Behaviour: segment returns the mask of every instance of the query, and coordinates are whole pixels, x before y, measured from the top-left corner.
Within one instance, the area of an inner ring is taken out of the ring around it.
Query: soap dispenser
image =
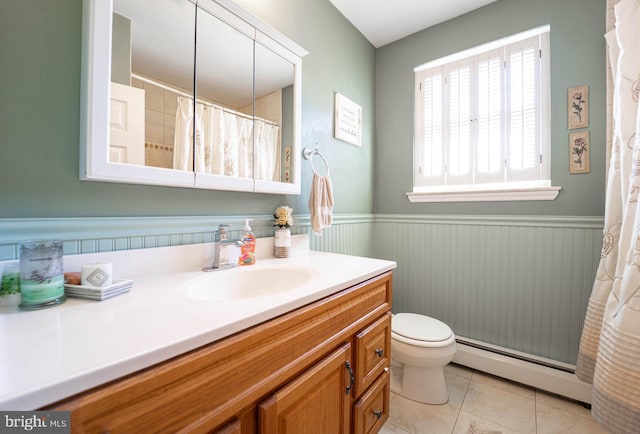
[[[239,265],[252,265],[256,263],[255,250],[256,242],[256,238],[249,224],[249,219],[245,220],[244,232],[241,239],[243,243],[241,247],[241,254],[238,261]]]

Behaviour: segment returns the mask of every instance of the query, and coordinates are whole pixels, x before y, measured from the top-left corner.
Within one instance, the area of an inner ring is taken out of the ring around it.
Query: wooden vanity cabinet
[[[192,433],[302,433],[306,434],[377,433],[388,417],[392,282],[390,271],[305,306],[195,350],[49,406],[47,410],[71,411],[71,429],[73,433],[187,432]]]

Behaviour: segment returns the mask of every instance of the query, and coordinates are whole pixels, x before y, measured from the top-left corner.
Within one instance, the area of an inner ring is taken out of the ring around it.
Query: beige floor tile
[[[445,382],[447,386],[447,390],[449,395],[449,399],[448,404],[456,408],[460,408],[462,406],[464,399],[466,393],[470,382],[470,377],[460,376],[445,369]]]
[[[579,415],[574,411],[561,409],[557,407],[553,407],[540,402],[536,404],[537,434],[606,434],[606,432],[592,419],[590,415],[586,416]]]
[[[461,410],[494,422],[521,433],[534,434],[536,430],[535,409],[535,399],[522,396],[521,394],[511,391],[509,387],[504,387],[492,381],[488,384],[476,381],[476,374],[474,373]]]
[[[456,364],[450,363],[445,365],[444,369],[445,373],[454,374],[463,377],[468,380],[470,380],[474,371],[466,367]]]
[[[591,412],[585,406],[578,402],[538,390],[536,393],[536,403],[545,405],[572,413],[584,417],[591,418]]]
[[[401,428],[397,426],[392,424],[391,422],[387,421],[380,431],[379,430],[379,434],[411,434],[410,432],[406,431]]]
[[[477,416],[463,411],[461,411],[459,415],[454,429],[453,434],[519,434],[519,432],[510,429],[499,424]]]
[[[535,389],[528,386],[524,385],[481,372],[474,370],[471,381],[489,385],[509,392],[514,393],[526,398],[535,399]]]
[[[413,434],[438,434],[451,433],[453,429],[459,409],[448,404],[442,405],[428,405],[419,403],[405,398],[401,396],[396,396],[390,406],[390,416],[388,422],[395,426]]]

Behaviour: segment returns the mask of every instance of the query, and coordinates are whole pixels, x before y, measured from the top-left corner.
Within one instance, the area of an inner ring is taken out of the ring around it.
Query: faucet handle
[[[228,228],[230,228],[233,226],[230,224],[220,224],[219,223],[218,230],[220,233],[227,232]]]
[[[216,241],[221,240],[226,240],[229,234],[228,229],[232,227],[232,225],[230,224],[220,224],[218,227],[217,235],[216,237]]]

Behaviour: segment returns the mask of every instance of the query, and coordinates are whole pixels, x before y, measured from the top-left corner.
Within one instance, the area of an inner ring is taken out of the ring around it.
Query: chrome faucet
[[[233,261],[230,261],[228,248],[231,246],[242,246],[244,243],[240,240],[233,240],[229,239],[229,233],[228,229],[232,226],[228,224],[220,224],[217,231],[215,232],[214,245],[214,259],[212,265],[201,269],[204,271],[214,271],[231,268],[238,266],[237,262]]]

